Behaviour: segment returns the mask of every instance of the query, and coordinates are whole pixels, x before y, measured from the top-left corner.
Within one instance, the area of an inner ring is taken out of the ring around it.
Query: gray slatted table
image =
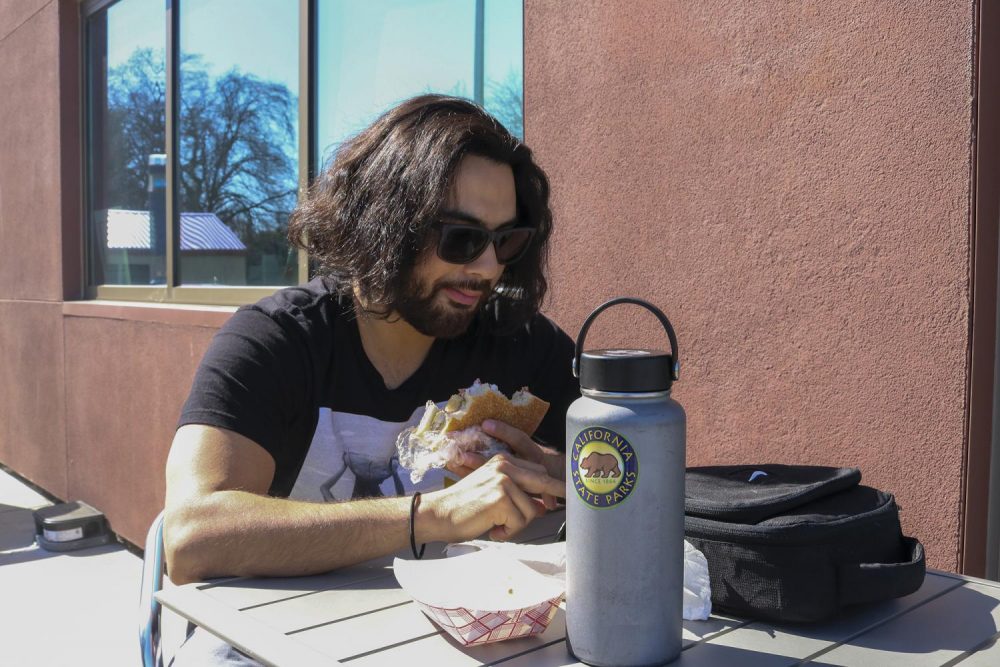
[[[543,635],[468,649],[457,645],[425,617],[398,586],[391,571],[391,556],[323,575],[291,578],[237,578],[168,588],[156,595],[163,605],[216,634],[266,664],[303,666],[343,663],[358,667],[409,664],[443,667],[502,664],[511,667],[561,667],[580,664],[569,655],[565,641],[565,616],[561,609]],[[859,608],[829,623],[801,626],[774,625],[717,615],[705,622],[684,622],[684,649],[676,665],[682,667],[728,665],[766,666],[819,665],[935,666],[961,664],[965,667],[1000,666],[1000,584],[930,570],[921,589],[905,598]],[[522,542],[547,541],[562,518],[558,512],[532,524],[521,537]],[[440,546],[428,545],[428,556],[440,557]]]

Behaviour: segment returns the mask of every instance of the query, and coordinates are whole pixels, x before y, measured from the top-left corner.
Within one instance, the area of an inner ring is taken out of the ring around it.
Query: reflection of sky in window
[[[136,49],[149,48],[163,52],[165,48],[166,36],[166,14],[163,0],[124,0],[113,5],[107,10],[108,24],[107,34],[108,50],[108,67],[113,68],[126,62]]]
[[[337,0],[320,4],[318,10],[318,90],[317,145],[321,151],[363,128],[374,116],[402,98],[429,90],[472,94],[472,76],[474,3],[470,0],[381,0],[361,3]]]
[[[519,97],[523,99],[523,8],[521,0],[485,0],[484,68],[485,88],[484,95],[486,109],[497,116],[505,123],[509,120],[495,107],[491,82],[502,83],[514,83],[518,89]],[[517,116],[523,116],[523,109],[517,109]],[[509,129],[516,132],[516,128],[507,125]]]
[[[190,0],[181,4],[182,35],[185,53],[200,53],[213,75],[220,75],[236,65],[242,71],[252,73],[263,79],[282,82],[293,92],[298,89],[298,5],[287,0],[255,0],[251,3],[244,0]],[[137,48],[165,48],[165,12],[164,0],[122,0],[108,9],[109,66],[114,67],[126,61]]]
[[[406,97],[429,91],[473,96],[473,77],[475,0],[320,0],[318,4],[317,132],[316,143],[324,158],[328,149],[367,125],[376,115]],[[219,75],[234,67],[267,80],[283,82],[294,94],[298,92],[298,4],[283,0],[187,0],[180,3],[183,52],[201,54],[212,75]],[[487,103],[490,99],[490,81],[503,82],[513,75],[519,82],[523,69],[522,0],[485,0],[484,62]],[[138,48],[164,49],[166,15],[163,0],[123,0],[108,8],[108,60],[110,68],[122,64]]]
[[[180,48],[183,55],[197,55],[201,57],[198,67],[204,67],[212,80],[233,70],[252,75],[264,81],[277,82],[286,85],[294,100],[298,95],[299,84],[298,27],[299,20],[298,5],[286,0],[214,0],[185,0],[181,3],[180,22]],[[297,140],[284,145],[284,149],[293,160],[297,158]],[[183,80],[185,69],[183,65],[180,73]],[[297,113],[292,118],[297,128]],[[182,113],[181,124],[185,121]]]
[[[485,0],[485,27],[484,46],[485,58],[484,67],[486,80],[503,81],[512,70],[519,78],[523,70],[523,31],[522,4],[521,0]]]
[[[345,0],[327,0],[318,6],[317,86],[318,90],[317,142],[322,161],[341,141],[365,127],[377,115],[402,99],[425,92],[440,92],[472,97],[474,89],[475,0],[370,0],[364,3]],[[512,71],[520,78],[522,67],[522,5],[520,0],[486,0],[484,51],[485,80],[505,80]]]
[[[235,67],[245,73],[251,73],[261,79],[283,83],[295,96],[298,86],[298,4],[287,0],[188,0],[181,3],[181,31],[182,49],[185,54],[201,54],[212,76],[218,76]]]

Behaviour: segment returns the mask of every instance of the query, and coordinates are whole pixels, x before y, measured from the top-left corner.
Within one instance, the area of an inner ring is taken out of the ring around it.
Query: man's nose
[[[472,262],[466,265],[466,272],[488,280],[492,280],[500,276],[503,270],[503,266],[497,261],[495,246],[491,241],[481,255]]]

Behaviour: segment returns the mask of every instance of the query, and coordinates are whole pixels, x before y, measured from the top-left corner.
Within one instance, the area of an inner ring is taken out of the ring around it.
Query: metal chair
[[[162,587],[165,570],[165,565],[163,541],[163,514],[162,510],[154,520],[147,534],[145,546],[141,580],[140,599],[138,612],[140,645],[143,667],[162,667],[163,659],[161,648],[161,606],[154,596]]]

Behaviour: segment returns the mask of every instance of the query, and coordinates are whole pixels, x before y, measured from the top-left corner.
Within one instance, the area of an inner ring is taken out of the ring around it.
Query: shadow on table
[[[914,656],[940,651],[964,652],[978,647],[998,632],[997,619],[993,615],[1000,601],[965,584],[903,615],[846,642],[842,645],[817,657],[810,665],[834,664],[822,662],[824,655],[838,651],[861,657],[874,657],[883,652]]]

